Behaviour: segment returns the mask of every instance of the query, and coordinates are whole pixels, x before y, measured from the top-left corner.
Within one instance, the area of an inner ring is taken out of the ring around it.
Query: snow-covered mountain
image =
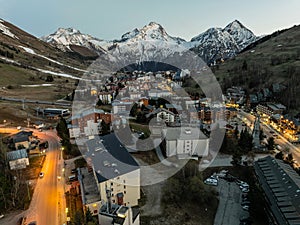
[[[72,45],[85,47],[91,50],[98,52],[102,52],[107,50],[106,46],[110,45],[110,43],[106,41],[99,39],[87,34],[82,34],[80,31],[73,28],[59,28],[56,32],[47,36],[45,36],[41,37],[42,40],[51,44],[65,51],[72,51]]]
[[[250,44],[258,40],[258,37],[255,36],[254,33],[247,28],[240,22],[237,20],[236,20],[231,23],[227,25],[224,29],[224,31],[226,31],[233,37],[235,41],[238,45],[240,49],[241,50],[248,46]]]
[[[66,51],[72,51],[71,46],[83,46],[98,53],[109,52],[119,52],[125,54],[145,54],[144,60],[151,55],[160,55],[163,57],[184,51],[191,50],[197,54],[206,62],[211,63],[217,60],[231,58],[250,44],[257,40],[257,37],[248,29],[239,22],[240,21],[235,20],[224,28],[211,28],[195,37],[188,42],[181,38],[168,35],[164,28],[158,23],[152,22],[140,29],[136,28],[133,30],[122,35],[120,39],[109,41],[102,40],[89,35],[80,33],[78,30],[71,28],[65,29],[61,28],[51,35],[42,37],[43,40],[56,46]]]
[[[141,29],[135,28],[133,31],[123,34],[120,41],[121,42],[131,41],[131,42],[144,40],[145,41],[154,41],[152,40],[164,41],[173,42],[177,44],[181,44],[186,42],[184,39],[176,37],[172,37],[168,35],[164,28],[159,24],[154,22],[150,22],[149,24],[145,26]]]
[[[210,63],[218,59],[230,58],[236,55],[240,50],[239,46],[234,39],[229,33],[220,28],[210,28],[210,29],[191,39],[191,50],[196,53],[205,61]]]
[[[259,39],[253,33],[239,22],[236,20],[231,23],[227,25],[224,29],[220,28],[211,28],[195,37],[191,39],[191,49],[201,57],[208,63],[212,63],[215,61],[223,59],[232,58],[250,44],[254,42]]]

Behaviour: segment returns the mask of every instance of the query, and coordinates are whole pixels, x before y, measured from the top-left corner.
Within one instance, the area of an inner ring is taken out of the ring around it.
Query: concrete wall
[[[11,170],[20,169],[27,168],[25,167],[29,165],[29,159],[27,158],[23,158],[21,159],[16,160],[12,161],[9,161],[9,165]]]
[[[124,174],[117,177],[101,183],[99,184],[100,188],[100,193],[101,199],[105,201],[105,203],[107,198],[106,195],[106,186],[114,190],[110,193],[113,195],[111,199],[116,203],[117,203],[117,194],[121,192],[124,194],[123,199],[124,205],[126,204],[127,205],[134,206],[138,205],[138,201],[140,198],[140,168],[129,173]]]

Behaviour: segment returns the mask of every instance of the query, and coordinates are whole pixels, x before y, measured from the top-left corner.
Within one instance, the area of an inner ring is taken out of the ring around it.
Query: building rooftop
[[[8,161],[13,161],[18,159],[27,158],[28,158],[28,155],[26,149],[20,149],[22,150],[10,151],[12,152],[7,152],[7,157]]]
[[[98,186],[94,177],[94,176],[93,172],[88,172],[88,168],[85,167],[80,169],[80,172],[78,176],[79,178],[82,196],[82,201],[84,205],[93,203],[101,200],[100,198],[100,194],[98,188]]]
[[[126,148],[119,140],[114,133],[103,136],[95,136],[95,138],[86,142],[87,148],[88,148],[86,154],[87,160],[92,162],[99,183],[100,183],[109,179],[112,179],[120,175],[128,173],[133,171],[139,169],[139,166],[132,156],[130,154]]]
[[[270,156],[256,161],[254,165],[256,174],[261,185],[270,204],[268,204],[272,213],[276,219],[278,223],[282,225],[287,224],[299,224],[300,218],[300,176],[294,171],[290,165],[286,164],[282,161],[275,159]]]
[[[163,131],[165,136],[166,140],[178,140],[176,139],[184,140],[203,139],[207,139],[209,138],[205,135],[203,133],[199,128],[191,127],[168,127]]]

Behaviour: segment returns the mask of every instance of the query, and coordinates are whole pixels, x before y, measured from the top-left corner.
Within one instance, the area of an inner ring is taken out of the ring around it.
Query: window
[[[112,192],[111,196],[114,197],[114,194]]]
[[[124,185],[124,189],[126,189],[126,185]]]
[[[124,191],[124,194],[126,194],[126,191]]]
[[[126,180],[123,180],[123,183],[126,183]]]
[[[113,186],[113,183],[111,181],[111,186]]]
[[[115,203],[115,200],[112,200],[113,203]]]

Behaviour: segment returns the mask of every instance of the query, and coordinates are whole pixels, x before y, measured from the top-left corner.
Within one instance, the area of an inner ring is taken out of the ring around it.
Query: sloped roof
[[[290,165],[286,164],[281,161],[268,156],[255,162],[254,166],[256,174],[261,185],[270,204],[269,205],[272,212],[278,223],[282,225],[287,224],[300,224],[294,221],[300,221],[300,176],[292,169]]]
[[[28,158],[28,155],[26,149],[20,149],[22,150],[10,151],[12,152],[7,152],[7,157],[8,161],[12,161],[24,158]]]
[[[85,154],[91,161],[94,167],[99,184],[100,183],[106,180],[115,178],[119,176],[133,171],[139,169],[139,166],[132,156],[130,154],[126,148],[119,140],[114,133],[103,136],[95,136],[95,139],[90,140],[86,142],[88,150]]]

